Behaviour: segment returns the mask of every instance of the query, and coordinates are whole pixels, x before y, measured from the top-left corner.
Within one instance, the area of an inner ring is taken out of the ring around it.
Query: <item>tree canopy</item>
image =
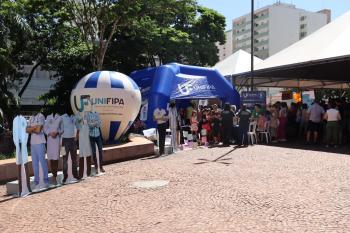
[[[19,92],[19,97],[24,92],[35,70],[39,67],[53,72],[57,82],[53,89],[40,98],[45,101],[46,110],[59,107],[65,111],[70,111],[69,98],[70,92],[78,80],[86,74],[96,70],[116,70],[127,74],[136,69],[172,62],[205,66],[214,65],[218,60],[216,42],[225,43],[225,17],[213,10],[198,5],[195,0],[82,0],[69,0],[65,1],[55,0],[0,0],[0,106],[6,114],[11,111],[10,106],[16,106],[16,99],[11,91],[22,78],[26,77],[26,81]],[[31,65],[32,69],[29,74],[21,74],[23,65]]]

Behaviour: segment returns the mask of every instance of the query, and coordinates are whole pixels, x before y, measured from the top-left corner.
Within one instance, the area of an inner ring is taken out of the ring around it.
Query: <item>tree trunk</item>
[[[23,94],[30,82],[34,73],[34,72],[36,69],[41,63],[41,61],[40,61],[34,65],[33,68],[32,68],[27,80],[26,81],[24,85],[21,89],[18,95],[21,98]]]

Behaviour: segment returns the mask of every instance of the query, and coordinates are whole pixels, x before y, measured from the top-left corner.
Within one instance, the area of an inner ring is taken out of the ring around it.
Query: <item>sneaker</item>
[[[103,173],[105,173],[105,171],[103,167],[100,167],[100,171]]]

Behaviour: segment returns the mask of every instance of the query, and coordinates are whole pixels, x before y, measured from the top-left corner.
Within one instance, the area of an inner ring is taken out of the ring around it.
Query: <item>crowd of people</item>
[[[181,108],[177,109],[174,101],[169,104],[168,115],[165,109],[157,108],[154,112],[154,119],[158,125],[160,151],[160,155],[164,153],[164,145],[166,130],[168,126],[172,133],[172,146],[175,151],[181,148],[177,145],[185,144],[190,141],[192,144],[201,145],[216,145],[220,144],[227,145],[234,143],[239,145],[248,145],[249,141],[248,132],[254,131],[258,136],[260,132],[267,132],[272,142],[298,141],[308,144],[319,144],[323,143],[326,147],[333,146],[336,148],[345,143],[350,137],[350,104],[343,99],[329,99],[327,103],[323,101],[319,102],[315,101],[309,106],[303,102],[295,103],[291,103],[289,107],[286,102],[278,102],[264,106],[257,104],[250,110],[243,104],[239,110],[233,105],[226,104],[221,108],[215,104],[211,106],[196,106],[192,101],[187,108]]]

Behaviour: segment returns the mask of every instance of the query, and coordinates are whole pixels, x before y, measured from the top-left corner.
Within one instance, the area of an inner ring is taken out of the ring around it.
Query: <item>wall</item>
[[[296,9],[292,8],[275,6],[271,6],[269,13],[269,56],[270,56],[278,52],[296,42],[299,40],[299,26],[300,28],[299,19],[299,13]]]

